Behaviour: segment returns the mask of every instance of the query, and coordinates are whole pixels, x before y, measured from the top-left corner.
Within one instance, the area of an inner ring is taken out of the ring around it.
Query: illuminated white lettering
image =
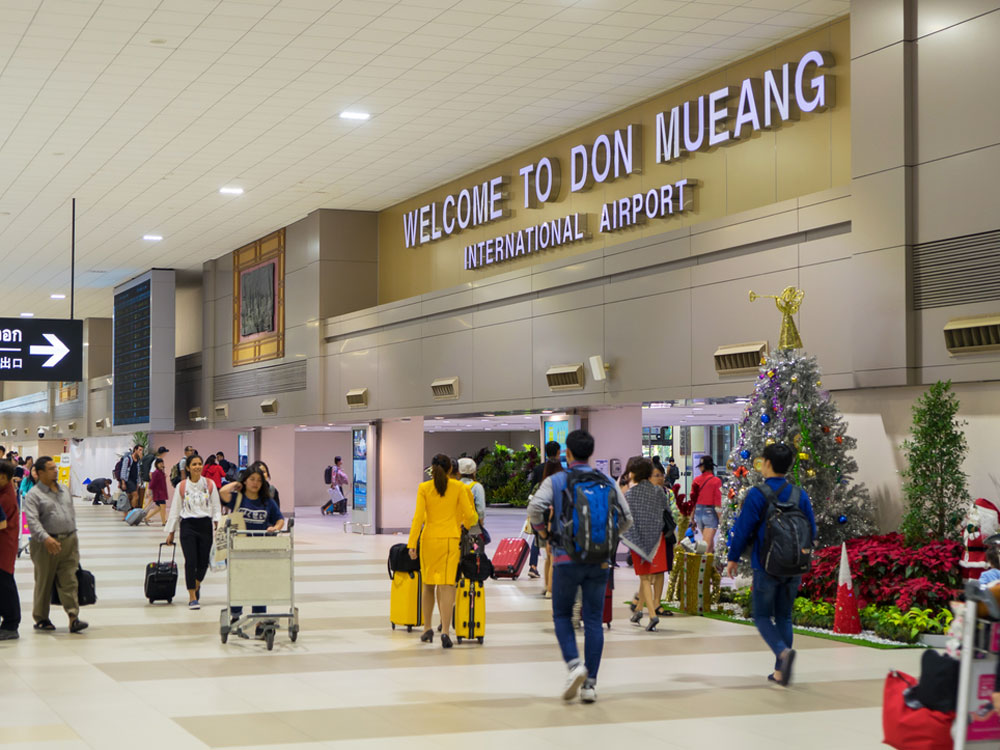
[[[709,94],[708,109],[708,147],[716,146],[729,140],[731,135],[727,127],[727,121],[730,115],[730,108],[726,106],[719,106],[732,98],[732,87],[726,86]]]

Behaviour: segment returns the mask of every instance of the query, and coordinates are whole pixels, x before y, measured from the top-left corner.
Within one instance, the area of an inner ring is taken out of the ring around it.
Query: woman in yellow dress
[[[449,478],[451,459],[442,453],[432,459],[432,479],[419,485],[416,508],[407,545],[411,559],[417,559],[418,540],[423,587],[421,595],[425,631],[421,637],[421,642],[433,641],[432,615],[435,601],[437,601],[442,624],[442,648],[451,648],[450,629],[456,592],[455,587],[460,554],[459,545],[462,526],[470,528],[479,520],[467,488],[459,481]]]

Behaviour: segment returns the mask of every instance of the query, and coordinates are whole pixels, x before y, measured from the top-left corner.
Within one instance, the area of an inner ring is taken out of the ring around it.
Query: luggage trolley
[[[983,747],[995,748],[1000,737],[1000,715],[993,709],[991,695],[999,686],[993,686],[1000,646],[1000,608],[994,596],[975,581],[967,581],[965,586],[966,606],[962,634],[962,646],[955,722],[953,726],[954,750]],[[985,604],[990,619],[978,618],[979,603]]]
[[[227,566],[227,605],[220,614],[220,632],[222,643],[226,643],[231,633],[245,638],[259,637],[265,639],[268,651],[273,649],[274,638],[281,619],[287,619],[290,640],[296,642],[299,630],[299,613],[294,601],[293,518],[288,521],[287,529],[276,532],[238,530],[226,520],[228,561]],[[243,612],[237,621],[230,623],[230,612],[232,606],[243,606]],[[279,610],[263,613],[250,612],[252,605],[260,605]],[[255,633],[249,635],[243,631],[250,626]],[[259,626],[262,631],[258,636],[255,631]]]

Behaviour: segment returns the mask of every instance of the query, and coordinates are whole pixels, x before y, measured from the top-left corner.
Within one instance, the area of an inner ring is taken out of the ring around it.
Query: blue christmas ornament
[[[740,452],[740,456],[745,460],[750,458],[750,454],[751,455],[749,450],[744,449]]]
[[[839,516],[838,521],[841,525],[846,523],[848,519],[846,515],[843,515]]]
[[[764,424],[768,424],[770,421],[770,416],[766,414],[762,414],[760,418],[760,421]]]

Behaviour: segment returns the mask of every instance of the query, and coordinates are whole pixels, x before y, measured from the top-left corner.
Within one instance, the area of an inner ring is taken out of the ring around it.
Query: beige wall
[[[425,480],[423,458],[424,427],[422,418],[417,417],[409,421],[387,421],[382,425],[378,457],[378,499],[376,525],[378,533],[389,531],[409,531],[413,517],[418,485]]]
[[[700,78],[688,84],[466,176],[379,213],[379,303],[399,300],[543,263],[570,258],[601,248],[654,236],[675,228],[691,225],[847,184],[850,179],[850,111],[851,107],[850,22],[845,18]],[[810,114],[772,131],[760,131],[747,140],[693,155],[669,165],[656,164],[655,114],[726,85],[738,85],[746,77],[760,77],[764,71],[798,59],[809,50],[831,51],[835,59],[836,106],[824,113]],[[415,248],[405,248],[402,214],[499,175],[509,176],[511,217]],[[463,270],[463,249],[467,245],[575,212],[590,214],[592,239],[472,271]],[[634,122],[643,125],[641,172],[584,192],[570,193],[569,158],[570,148]],[[649,222],[646,227],[608,234],[597,232],[602,203],[685,178],[699,180],[695,211],[688,215]],[[523,182],[517,170],[543,157],[558,156],[564,173],[558,201],[536,209],[523,209]]]
[[[351,432],[295,432],[296,493],[295,506],[322,506],[328,499],[328,486],[323,481],[323,473],[326,466],[333,465],[335,456],[340,455],[343,459],[341,467],[353,485],[351,453]],[[349,487],[345,495],[350,499]]]
[[[609,460],[613,458],[619,458],[623,471],[630,457],[642,454],[642,410],[640,405],[634,405],[617,408],[590,411],[587,420],[587,428],[594,438],[595,444],[594,460]]]

